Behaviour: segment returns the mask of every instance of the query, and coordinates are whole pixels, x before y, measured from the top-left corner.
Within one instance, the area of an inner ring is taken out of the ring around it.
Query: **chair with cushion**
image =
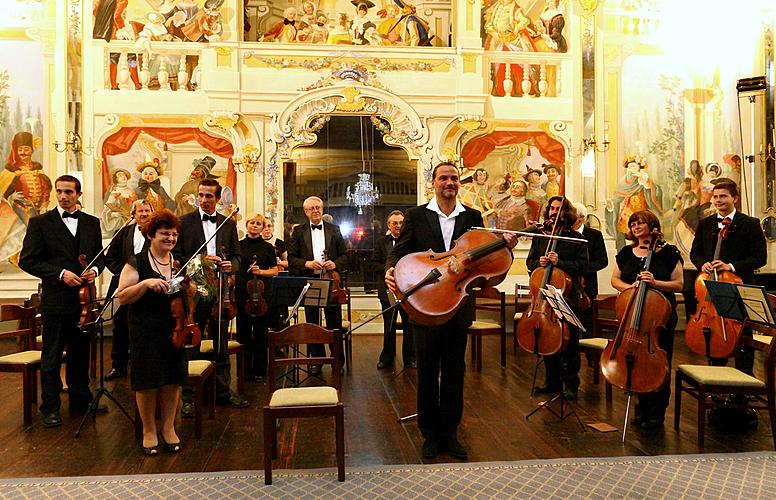
[[[592,338],[581,338],[579,341],[579,348],[580,354],[584,353],[592,366],[593,372],[593,383],[598,385],[600,378],[600,358],[608,343],[610,337],[604,336],[604,330],[615,333],[619,327],[619,323],[614,314],[617,295],[608,295],[606,296],[598,296],[592,302]],[[606,401],[612,401],[612,385],[605,381],[606,397]]]
[[[215,371],[215,365],[212,361],[206,360],[192,360],[188,362],[188,374],[183,384],[195,387],[195,437],[202,438],[202,419],[203,406],[206,400],[209,405],[209,409],[208,418],[211,420],[215,418],[215,402],[216,394]]]
[[[244,345],[235,340],[229,340],[227,346],[227,351],[228,355],[235,355],[236,361],[237,385],[237,393],[242,395],[244,392],[245,370],[244,355],[245,357]],[[214,345],[213,340],[209,339],[206,340],[202,340],[200,346],[200,352],[208,356],[214,352]]]
[[[495,288],[474,289],[470,300],[474,300],[475,320],[466,332],[472,336],[471,349],[471,360],[476,362],[476,368],[478,372],[482,370],[482,335],[500,335],[500,363],[502,368],[506,368],[506,294]],[[498,319],[478,319],[480,311],[498,315]]]
[[[35,345],[35,314],[35,309],[16,305],[3,304],[0,308],[0,322],[15,321],[19,323],[19,327],[12,331],[0,333],[0,338],[16,337],[20,342],[21,350],[15,353],[0,356],[0,372],[22,373],[23,411],[25,424],[32,424],[32,405],[37,402],[37,372],[40,368],[41,358],[41,351],[33,349]]]
[[[265,484],[272,484],[272,460],[277,457],[277,430],[276,423],[278,418],[334,417],[335,425],[336,457],[339,481],[345,481],[344,456],[344,406],[341,399],[341,363],[340,359],[342,346],[341,332],[336,330],[332,331],[311,323],[300,323],[286,328],[278,332],[269,332],[269,370],[268,374],[269,400],[263,411],[264,423],[264,458]],[[282,388],[275,389],[275,368],[282,368],[294,370],[302,365],[325,364],[331,365],[332,375],[332,385]],[[329,344],[333,346],[333,351],[330,357],[320,357],[312,358],[293,355],[296,350],[290,347],[302,344]],[[278,357],[277,351],[285,346],[291,357]]]
[[[776,328],[768,326],[752,323],[747,320],[743,325],[751,327],[758,338],[742,336],[742,344],[764,352],[764,380],[748,375],[733,367],[682,364],[677,367],[675,373],[675,405],[674,426],[678,431],[681,412],[681,397],[684,392],[698,401],[698,448],[704,447],[706,409],[723,407],[730,408],[747,408],[768,410],[773,440],[776,448],[776,404],[775,398],[776,385],[774,368],[776,352]],[[739,403],[715,396],[729,394],[748,396]]]

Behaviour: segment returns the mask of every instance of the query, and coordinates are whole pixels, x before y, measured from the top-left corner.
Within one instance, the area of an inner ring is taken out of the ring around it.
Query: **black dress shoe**
[[[393,360],[389,361],[381,360],[377,362],[377,369],[384,369],[389,367],[393,365]]]
[[[157,443],[157,445],[149,447],[144,447],[143,445],[142,449],[143,453],[147,456],[151,456],[151,457],[160,455],[159,454],[159,446]]]
[[[187,418],[193,418],[195,415],[195,408],[194,403],[186,402],[184,402],[182,406],[181,413],[182,417]]]
[[[664,418],[660,417],[656,418],[647,419],[643,420],[641,424],[641,429],[646,430],[650,430],[663,428],[664,424]]]
[[[438,445],[437,441],[430,439],[426,439],[422,446],[422,457],[425,459],[431,459],[437,456],[438,450]]]
[[[534,391],[535,394],[547,394],[560,392],[560,388],[559,386],[551,385],[543,385],[535,388]]]
[[[58,427],[62,425],[62,420],[60,416],[59,412],[52,412],[54,413],[45,414],[43,418],[43,427],[49,428]]]
[[[243,408],[249,406],[249,402],[247,400],[236,394],[231,394],[229,397],[217,398],[217,404],[224,406],[230,406],[234,408]]]
[[[114,380],[114,379],[126,377],[127,373],[127,371],[125,370],[121,370],[114,368],[104,376],[104,380],[107,381]]]
[[[162,437],[164,451],[168,453],[177,453],[181,451],[182,447],[181,443],[180,441],[176,443],[167,443]]]
[[[448,437],[445,441],[445,450],[452,456],[459,459],[464,460],[468,459],[468,453],[466,449],[460,443],[455,437]]]

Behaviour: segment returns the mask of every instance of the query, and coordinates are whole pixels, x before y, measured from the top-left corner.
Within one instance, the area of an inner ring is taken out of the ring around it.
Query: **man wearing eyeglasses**
[[[346,269],[348,258],[345,242],[338,226],[327,222],[323,221],[323,202],[319,197],[311,196],[304,201],[303,208],[309,223],[300,224],[293,232],[288,242],[288,259],[290,271],[295,275],[307,277],[319,277],[323,272],[335,270],[342,274]],[[341,309],[340,305],[336,304],[324,308],[324,313],[326,320],[326,327],[331,330],[341,328],[342,324]],[[305,312],[306,322],[320,324],[320,315],[318,307],[305,306]],[[308,350],[311,357],[325,356],[322,345],[310,345]],[[316,366],[311,370],[314,375],[320,373],[320,366]]]

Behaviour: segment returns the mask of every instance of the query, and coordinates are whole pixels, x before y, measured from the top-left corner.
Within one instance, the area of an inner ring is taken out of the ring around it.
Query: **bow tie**
[[[718,223],[720,223],[724,225],[730,224],[731,223],[731,219],[728,217],[718,217]]]
[[[294,26],[295,24],[295,20],[293,21],[286,19],[284,19],[284,25],[290,25]]]
[[[322,230],[323,228],[322,224],[316,225],[311,224],[311,227],[314,231],[315,229]]]
[[[202,221],[205,222],[211,222],[216,223],[217,221],[217,215],[212,215],[203,214],[202,217]]]
[[[71,218],[78,220],[79,216],[79,212],[77,211],[71,213],[63,210],[62,219]]]
[[[160,181],[158,178],[151,182],[141,179],[138,184],[139,189],[142,191],[147,191],[149,188],[156,192],[160,189]]]

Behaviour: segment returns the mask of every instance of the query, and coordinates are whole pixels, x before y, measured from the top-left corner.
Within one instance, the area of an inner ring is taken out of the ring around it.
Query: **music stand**
[[[560,392],[550,399],[541,403],[525,417],[527,420],[541,409],[546,409],[556,416],[562,421],[569,416],[574,415],[583,431],[586,431],[572,403],[565,401],[564,395],[566,390],[565,381],[567,366],[564,355],[565,350],[562,348],[560,352],[561,357]],[[586,331],[580,320],[572,310],[563,296],[562,291],[550,285],[546,285],[546,288],[540,290],[556,317],[561,323],[561,328],[568,328],[569,324],[579,328],[582,333]],[[560,408],[559,412],[549,405],[556,400],[560,400]],[[569,411],[565,410],[567,406]]]
[[[742,322],[746,320],[756,323],[772,326],[776,326],[774,312],[771,306],[766,289],[762,286],[714,281],[706,281],[707,290],[717,311],[722,317]]]

